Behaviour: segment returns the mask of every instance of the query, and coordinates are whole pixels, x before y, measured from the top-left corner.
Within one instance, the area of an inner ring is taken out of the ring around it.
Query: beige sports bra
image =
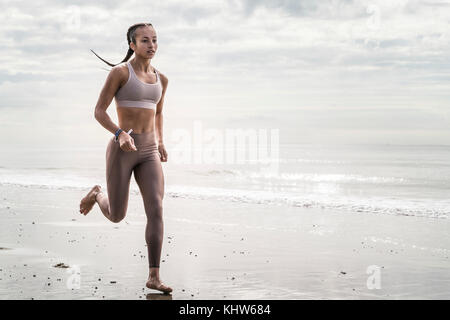
[[[126,62],[129,70],[129,76],[127,82],[116,92],[115,97],[117,107],[131,107],[151,109],[156,110],[156,106],[162,95],[162,87],[159,74],[155,68],[157,81],[153,84],[146,83],[140,80],[136,75],[129,61]]]

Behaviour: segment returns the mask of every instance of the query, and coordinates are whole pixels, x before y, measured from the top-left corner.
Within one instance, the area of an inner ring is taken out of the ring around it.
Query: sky
[[[239,0],[87,1],[16,1],[0,0],[0,142],[7,142],[5,132],[16,132],[15,142],[38,141],[58,136],[62,142],[76,135],[80,140],[95,137],[101,144],[109,134],[92,116],[101,89],[108,73],[108,67],[91,53],[90,48],[107,60],[116,63],[123,59],[127,50],[126,33],[129,26],[138,22],[151,22],[157,32],[159,47],[151,64],[170,79],[164,105],[165,137],[178,128],[192,129],[194,121],[200,121],[205,128],[279,129],[280,141],[288,143],[334,143],[431,144],[450,145],[450,1],[399,0],[371,1],[330,0],[312,1],[282,0]],[[114,101],[107,110],[113,120],[117,120]]]

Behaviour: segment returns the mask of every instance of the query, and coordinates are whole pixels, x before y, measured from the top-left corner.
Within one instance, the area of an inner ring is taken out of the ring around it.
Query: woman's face
[[[156,33],[153,27],[149,26],[144,27],[139,27],[136,31],[135,35],[136,45],[131,41],[130,46],[134,51],[136,56],[138,55],[145,59],[149,59],[153,58],[156,52],[158,46]]]

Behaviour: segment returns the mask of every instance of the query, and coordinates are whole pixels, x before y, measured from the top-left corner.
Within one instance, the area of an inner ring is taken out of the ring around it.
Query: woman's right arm
[[[120,86],[121,80],[124,77],[126,77],[118,67],[113,67],[110,72],[106,80],[99,97],[95,110],[94,115],[96,120],[105,128],[113,134],[119,129],[119,126],[114,123],[111,119],[106,111],[113,99],[116,93]],[[135,151],[137,150],[134,144],[134,140],[127,132],[123,131],[119,135],[119,144],[121,149],[125,151]]]
[[[117,90],[119,89],[121,80],[121,71],[118,67],[113,67],[108,76],[102,89],[98,99],[94,114],[96,120],[105,128],[113,134],[114,134],[119,128],[111,119],[106,111],[112,101]]]

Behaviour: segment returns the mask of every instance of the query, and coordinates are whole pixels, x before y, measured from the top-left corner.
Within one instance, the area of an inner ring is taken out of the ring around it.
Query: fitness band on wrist
[[[115,133],[115,141],[117,142],[118,141],[118,137],[123,130],[119,128]]]

